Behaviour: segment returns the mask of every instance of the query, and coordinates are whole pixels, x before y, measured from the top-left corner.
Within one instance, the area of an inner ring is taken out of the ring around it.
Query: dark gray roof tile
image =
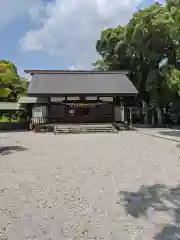
[[[114,94],[121,95],[135,95],[138,93],[135,87],[124,73],[114,72],[113,73],[109,72],[74,72],[76,73],[68,72],[61,72],[56,73],[35,73],[32,77],[31,84],[30,82],[28,93],[29,96],[44,95],[77,95],[81,94],[90,95],[110,95]]]

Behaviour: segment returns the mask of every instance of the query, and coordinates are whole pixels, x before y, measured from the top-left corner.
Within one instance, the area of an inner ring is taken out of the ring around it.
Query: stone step
[[[116,133],[118,132],[113,125],[109,124],[99,125],[101,124],[97,125],[98,124],[91,125],[85,124],[87,125],[70,125],[66,124],[68,125],[56,125],[54,129],[54,134],[63,133],[99,133]]]
[[[70,124],[61,124],[63,125],[59,124],[54,125],[56,126],[54,127],[59,128],[65,127],[63,128],[95,128],[93,127],[102,128],[100,127],[105,128],[111,128],[114,126],[111,124],[83,124],[85,125],[79,124],[80,125],[74,124],[76,125]]]
[[[90,131],[86,131],[78,130],[80,131],[76,130],[62,130],[58,131],[54,131],[54,134],[68,133],[72,133],[76,134],[81,133],[118,133],[118,131],[106,130],[107,131],[102,130],[104,131],[96,131],[98,130]]]
[[[107,128],[98,128],[100,129],[96,128],[92,129],[94,128],[85,128],[87,129],[79,128],[80,129],[76,128],[77,129],[73,128],[62,128],[60,129],[54,129],[57,131],[66,131],[64,130],[69,131],[74,131],[72,130],[77,131],[116,131],[116,129],[114,129],[112,128],[113,129]]]
[[[114,126],[113,128],[107,127],[109,128],[104,127],[96,128],[98,127],[90,128],[92,127],[87,128],[87,127],[85,128],[81,127],[79,128],[75,127],[77,128],[69,127],[65,128],[67,127],[58,128],[60,127],[56,128],[53,128],[57,130],[62,129],[72,129],[77,130],[81,129],[88,130],[95,129],[100,130],[100,129],[104,130],[108,129],[112,130],[110,129],[114,129]]]

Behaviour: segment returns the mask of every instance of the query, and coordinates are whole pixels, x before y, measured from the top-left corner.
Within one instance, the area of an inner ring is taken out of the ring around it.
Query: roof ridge
[[[28,70],[24,70],[25,73],[36,74],[59,74],[63,73],[72,74],[89,74],[87,73],[94,74],[126,74],[129,72],[127,71],[104,71],[88,70],[51,70],[35,69],[31,70],[32,69]]]

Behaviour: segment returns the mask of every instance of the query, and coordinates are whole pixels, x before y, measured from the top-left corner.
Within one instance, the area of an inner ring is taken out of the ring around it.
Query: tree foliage
[[[17,67],[11,62],[3,60],[0,60],[0,98],[3,98],[12,101],[16,101],[19,94],[26,94],[28,86],[28,82],[24,79],[19,76],[17,71]]]
[[[153,107],[157,107],[161,109],[167,105],[180,90],[180,75],[177,69],[177,60],[179,60],[180,52],[179,44],[180,38],[180,24],[179,26],[180,18],[180,0],[168,0],[165,6],[156,3],[145,9],[133,14],[132,18],[126,26],[119,26],[115,28],[111,28],[104,30],[101,34],[100,40],[97,41],[96,48],[102,59],[95,63],[94,66],[99,69],[112,70],[128,70],[130,78],[140,93],[140,98],[146,102],[149,105]],[[161,67],[159,64],[166,57],[168,61],[166,65]]]
[[[107,71],[108,69],[108,64],[104,61],[106,60],[99,60],[94,63],[93,64],[93,69],[99,71]]]
[[[180,71],[176,69],[172,69],[169,74],[168,79],[168,83],[170,88],[173,93],[178,93],[179,96],[180,84]]]

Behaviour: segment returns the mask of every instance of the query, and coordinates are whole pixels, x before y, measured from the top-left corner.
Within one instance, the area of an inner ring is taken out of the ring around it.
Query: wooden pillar
[[[128,109],[126,105],[124,108],[124,122],[127,121],[128,121]]]
[[[11,124],[12,120],[12,112],[10,110],[9,115],[9,121]]]

